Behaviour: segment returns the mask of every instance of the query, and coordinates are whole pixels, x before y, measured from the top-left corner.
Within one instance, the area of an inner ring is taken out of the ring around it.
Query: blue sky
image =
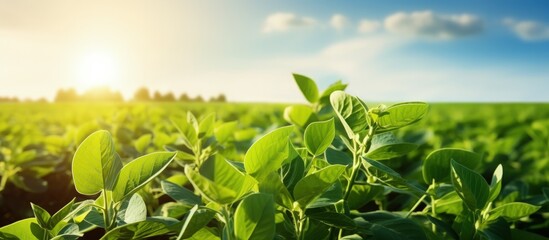
[[[24,0],[16,1],[0,0],[0,68],[0,96],[15,95],[25,98],[53,97],[58,88],[74,87],[81,91],[99,85],[106,85],[120,91],[129,99],[137,87],[146,86],[153,90],[209,96],[225,93],[230,100],[238,101],[285,102],[304,101],[290,74],[295,72],[314,77],[322,88],[339,79],[349,83],[348,91],[368,101],[404,101],[411,100],[434,101],[549,101],[549,9],[545,1],[389,1],[212,1],[169,0],[163,1],[79,1],[57,0],[45,2]]]

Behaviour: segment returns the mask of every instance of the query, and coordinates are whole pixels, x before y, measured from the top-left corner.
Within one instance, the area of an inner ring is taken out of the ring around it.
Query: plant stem
[[[5,172],[4,172],[1,178],[0,183],[0,191],[1,193],[4,189],[8,179],[8,174]]]
[[[108,194],[106,190],[103,190],[103,197],[104,202],[103,207],[104,207],[103,212],[103,218],[105,227],[105,231],[107,232],[109,231],[111,226],[109,212],[110,214],[109,201]]]
[[[410,210],[407,214],[406,217],[407,219],[419,205],[425,198],[427,195],[428,194],[424,194],[416,203]]]

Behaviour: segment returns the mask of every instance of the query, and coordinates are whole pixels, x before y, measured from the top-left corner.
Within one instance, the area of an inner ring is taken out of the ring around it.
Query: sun
[[[83,91],[88,90],[91,88],[103,86],[109,87],[113,87],[117,80],[118,70],[117,64],[114,57],[110,54],[103,52],[91,52],[84,55],[79,61],[78,66],[77,88]]]

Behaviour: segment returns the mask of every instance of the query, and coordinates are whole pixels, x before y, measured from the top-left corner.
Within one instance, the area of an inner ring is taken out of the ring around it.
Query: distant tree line
[[[82,94],[78,94],[76,90],[72,88],[58,90],[54,100],[56,102],[94,101],[99,101],[120,102],[125,101],[119,91],[113,91],[107,87],[100,87],[98,88],[94,88],[87,91]],[[198,95],[195,97],[189,97],[186,93],[182,93],[178,98],[171,92],[162,93],[155,91],[151,96],[149,89],[145,87],[140,87],[134,94],[132,101],[146,101],[169,102],[181,101],[182,102],[207,102],[202,96]],[[220,94],[217,96],[212,97],[207,101],[212,102],[226,102],[227,100],[225,94]]]
[[[156,90],[151,96],[149,89],[144,87],[140,87],[134,94],[133,101],[162,101],[171,102],[175,101],[188,102],[205,102],[204,98],[199,95],[193,98],[189,96],[185,93],[183,93],[177,97],[171,92],[167,92],[163,94]],[[226,102],[227,100],[225,94],[220,94],[217,96],[211,97],[208,102]]]

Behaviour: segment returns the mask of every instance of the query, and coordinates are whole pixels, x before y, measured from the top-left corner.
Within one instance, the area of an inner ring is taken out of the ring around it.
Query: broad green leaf
[[[343,186],[340,181],[335,181],[330,187],[308,205],[307,208],[310,209],[318,208],[331,207],[335,206],[337,208],[338,205],[343,205]]]
[[[185,173],[196,190],[200,192],[202,196],[211,201],[221,204],[229,204],[237,199],[237,193],[230,188],[219,185],[205,177],[201,175],[197,172],[189,168],[185,168]]]
[[[304,133],[304,144],[307,149],[312,155],[317,156],[323,153],[331,144],[335,136],[335,132],[334,119],[324,121],[311,123],[306,129]]]
[[[95,132],[86,138],[79,146],[75,153],[72,164],[72,171],[75,188],[80,193],[86,195],[93,195],[104,189],[107,190],[113,190],[118,175],[122,167],[122,163],[116,151],[111,135],[107,131],[101,130]]]
[[[210,113],[212,114],[209,114],[203,119],[199,122],[199,128],[198,126],[199,132],[200,137],[206,136],[210,136],[214,133],[215,116],[216,118],[215,113]]]
[[[341,91],[345,90],[348,84],[343,84],[340,79],[339,81],[336,82],[327,87],[322,93],[320,97],[319,101],[324,104],[329,104],[329,100],[331,93],[332,93],[339,90]]]
[[[73,223],[71,223],[66,225],[61,229],[60,230],[55,237],[50,240],[75,240],[81,238],[83,235],[80,230],[78,225]]]
[[[297,126],[301,128],[305,128],[309,122],[313,121],[315,118],[313,110],[311,107],[302,105],[293,105],[285,108],[283,118],[288,122]]]
[[[452,169],[451,176],[453,185],[455,190],[458,194],[463,200],[469,208],[471,210],[479,210],[483,209],[487,202],[489,197],[489,187],[486,181],[482,176],[453,160],[451,161]]]
[[[192,208],[196,209],[193,214],[192,209],[191,210],[185,219],[185,221],[180,231],[180,235],[182,239],[186,239],[194,235],[206,226],[215,216],[216,212],[210,209],[206,208],[198,207],[198,205],[194,205],[196,206]]]
[[[141,239],[165,234],[171,232],[170,226],[178,223],[176,221],[170,222],[156,219],[154,218],[150,218],[145,221],[142,221],[124,225],[115,228],[106,233],[100,240],[107,240],[130,239]]]
[[[232,138],[235,131],[237,129],[238,123],[237,121],[233,121],[231,122],[227,122],[220,125],[214,129],[214,134],[218,142],[223,143],[230,140]]]
[[[401,156],[406,154],[416,149],[417,145],[410,143],[406,143],[399,141],[392,133],[386,132],[388,133],[376,134],[372,139],[372,144],[369,151],[365,156],[369,158],[375,160],[384,160],[393,158]]]
[[[475,229],[474,213],[470,212],[467,208],[464,208],[462,212],[456,217],[454,223],[453,222],[453,227],[459,235],[461,240],[462,239],[473,239],[476,230]]]
[[[49,229],[53,229],[56,225],[64,219],[68,217],[70,217],[72,210],[73,212],[72,208],[74,205],[75,198],[74,197],[71,201],[53,215],[52,216],[49,221],[48,223],[49,227]],[[80,204],[84,204],[86,203],[82,203]]]
[[[355,229],[356,225],[353,220],[344,214],[335,212],[319,212],[315,213],[307,214],[307,217],[318,220],[319,221],[331,227],[333,227],[343,229]]]
[[[495,208],[490,211],[488,220],[494,220],[498,218],[498,217],[502,217],[509,221],[516,221],[522,218],[531,215],[537,211],[542,207],[533,205],[527,203],[517,202],[508,203]]]
[[[277,129],[267,134],[258,140],[250,147],[246,153],[244,161],[244,165],[247,173],[251,175],[260,181],[261,181],[263,177],[273,171],[279,169],[284,161],[287,160],[290,155],[290,146],[289,137],[295,127],[291,126],[285,126]]]
[[[288,163],[284,165],[283,165],[282,169],[281,173],[282,171],[283,182],[288,191],[292,192],[294,188],[298,181],[302,179],[305,173],[304,174],[305,168],[305,164],[302,159],[299,155],[296,155],[296,157]],[[274,171],[270,174],[275,173]],[[270,181],[266,183],[268,184]]]
[[[387,108],[383,113],[377,120],[378,126],[377,132],[382,132],[389,131],[403,127],[409,125],[418,121],[425,116],[429,108],[428,104],[421,102],[407,102],[393,105]]]
[[[493,240],[511,239],[510,236],[511,236],[510,227],[508,223],[504,220],[502,219],[498,219],[498,220],[485,224],[480,228],[476,232],[480,234],[479,235],[484,237],[484,239]]]
[[[347,153],[330,148],[328,148],[325,153],[325,157],[328,163],[333,164],[347,165],[351,165],[353,163],[352,161],[352,157],[347,154]]]
[[[187,227],[189,226],[192,219],[198,208],[198,205],[194,205],[189,212],[188,216],[186,218],[181,230],[180,230],[177,240],[179,240],[183,239],[183,235],[187,232]],[[189,235],[193,235],[191,234],[187,233]]]
[[[385,188],[381,186],[369,185],[360,185],[356,184],[354,185],[353,185],[351,193],[349,195],[347,204],[348,204],[350,210],[354,210],[360,208],[372,200],[379,194],[383,193],[384,189]]]
[[[45,230],[40,227],[37,223],[36,218],[27,218],[2,227],[0,229],[0,237],[5,238],[10,240],[13,239],[40,239],[44,236]]]
[[[454,191],[452,191],[440,198],[435,200],[436,207],[435,210],[436,214],[445,213],[456,215],[459,215],[463,210],[463,201],[459,195]]]
[[[342,165],[331,165],[307,176],[300,180],[296,185],[293,192],[294,198],[300,205],[303,209],[310,203],[314,200],[334,184],[344,172],[346,167]]]
[[[177,118],[179,119],[172,118],[171,121],[172,123],[181,134],[184,143],[188,148],[193,149],[193,148],[196,144],[198,140],[198,124],[195,117],[189,112],[186,119]]]
[[[174,158],[175,153],[169,152],[156,152],[138,158],[125,165],[121,170],[113,192],[113,200],[117,202],[137,191],[137,190],[150,181],[164,170]]]
[[[471,169],[475,169],[481,162],[482,156],[473,152],[468,151],[460,149],[446,148],[432,151],[423,162],[423,176],[424,180],[427,184],[431,184],[433,179],[438,183],[445,182],[450,180],[450,172],[451,168],[450,164],[451,160],[453,160]]]
[[[151,134],[145,134],[135,140],[134,145],[134,146],[139,153],[144,153],[148,146],[151,144],[152,136]]]
[[[234,222],[235,235],[237,239],[273,239],[275,235],[275,214],[274,201],[271,194],[256,193],[250,195],[243,199],[235,211]]]
[[[188,239],[191,240],[218,240],[221,238],[216,235],[208,228],[201,228],[201,229]]]
[[[533,240],[549,240],[549,238],[533,233],[524,230],[516,229],[511,229],[511,239],[519,239],[526,240],[524,239]]]
[[[319,93],[318,88],[315,82],[311,79],[305,76],[297,74],[293,74],[294,79],[304,96],[310,103],[314,103],[318,100],[319,96]]]
[[[223,204],[231,203],[237,200],[242,196],[250,191],[257,182],[252,177],[241,172],[219,155],[216,155],[203,163],[198,173],[189,168],[185,168],[185,172],[196,189],[200,191],[208,200]]]
[[[38,224],[42,227],[47,229],[51,229],[49,227],[48,221],[49,222],[51,215],[45,210],[39,206],[32,203],[31,202],[31,207]]]
[[[163,203],[155,213],[159,214],[155,214],[163,217],[167,217],[179,219],[180,218],[190,210],[190,208],[189,207],[178,202],[168,202],[164,204]]]
[[[502,187],[503,169],[502,165],[500,163],[493,174],[490,186],[490,194],[488,202],[491,202],[495,200],[498,196],[500,192]]]
[[[361,215],[364,220],[356,221],[357,225],[361,228],[369,230],[374,239],[402,239],[406,240],[427,239],[426,235],[420,225],[410,219],[399,216],[395,214],[383,211],[377,211],[373,212],[369,212]]]
[[[147,215],[147,207],[145,203],[140,195],[136,193],[134,193],[128,202],[127,206],[124,210],[124,216],[123,221],[127,224],[133,223],[145,220]]]
[[[362,164],[370,176],[374,176],[376,180],[383,185],[394,189],[395,190],[405,191],[410,193],[414,193],[419,196],[423,195],[424,191],[415,186],[411,184],[398,173],[389,167],[385,165],[378,161],[372,160],[373,159],[362,158]]]
[[[293,207],[293,200],[291,195],[289,191],[284,184],[280,178],[279,174],[277,172],[273,172],[266,177],[270,181],[260,182],[259,185],[259,191],[262,193],[271,194],[273,197],[275,202],[279,205],[291,211]]]
[[[187,206],[199,205],[203,205],[202,204],[200,197],[195,195],[193,192],[185,188],[171,182],[166,181],[162,181],[161,184],[162,190],[170,197],[178,202],[182,203]]]
[[[331,104],[335,112],[343,126],[349,138],[352,139],[354,138],[355,134],[366,130],[368,126],[368,122],[367,109],[357,97],[348,94],[342,91],[336,91],[331,94],[330,99]]]

